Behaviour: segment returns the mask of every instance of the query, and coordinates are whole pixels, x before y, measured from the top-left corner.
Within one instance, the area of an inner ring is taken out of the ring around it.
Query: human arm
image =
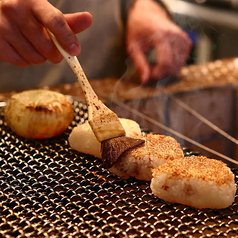
[[[177,75],[189,56],[192,44],[186,33],[173,23],[167,12],[160,4],[153,0],[136,0],[128,13],[126,29],[127,31],[126,37],[127,51],[132,60],[139,75],[142,83],[147,83],[150,79],[155,80],[160,80],[169,75]],[[149,63],[147,59],[147,54],[153,49],[155,50],[156,60],[156,64],[152,66]]]
[[[56,63],[60,62],[63,58],[48,35],[47,30],[48,29],[55,35],[59,42],[66,51],[73,55],[78,55],[80,52],[80,45],[74,33],[78,33],[84,30],[90,26],[92,22],[92,16],[88,13],[63,14],[46,0],[2,0],[0,3],[0,60],[22,67],[26,67],[31,64],[36,65],[41,64],[47,60]]]

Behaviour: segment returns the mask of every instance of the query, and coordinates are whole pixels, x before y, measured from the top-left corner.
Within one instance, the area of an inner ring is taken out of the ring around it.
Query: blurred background
[[[188,32],[194,44],[194,46],[189,63],[202,63],[213,60],[238,56],[238,0],[164,0],[165,3],[174,15],[174,21],[181,27]]]

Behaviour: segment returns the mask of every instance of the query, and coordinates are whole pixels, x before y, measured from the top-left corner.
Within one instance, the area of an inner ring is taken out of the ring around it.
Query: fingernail
[[[79,46],[78,45],[74,43],[74,44],[71,45],[69,49],[69,53],[73,56],[77,56],[80,52],[81,51]]]

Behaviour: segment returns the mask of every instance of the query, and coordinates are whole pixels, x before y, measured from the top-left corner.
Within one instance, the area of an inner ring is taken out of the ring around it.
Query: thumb
[[[86,12],[79,12],[77,13],[69,14],[65,14],[65,18],[69,26],[75,34],[79,33],[87,29],[92,24],[93,20],[92,15],[90,13]]]

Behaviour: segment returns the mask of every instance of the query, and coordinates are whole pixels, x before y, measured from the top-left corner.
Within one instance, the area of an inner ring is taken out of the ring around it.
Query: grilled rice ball
[[[70,102],[67,97],[60,93],[54,91],[39,89],[34,90],[30,90],[24,91],[20,93],[15,94],[9,99],[5,108],[5,119],[8,125],[16,134],[25,138],[42,139],[54,137],[59,135],[65,131],[68,127],[72,121],[74,117],[74,111]]]
[[[171,160],[179,159],[183,159],[184,157],[183,151],[180,145],[173,137],[169,136],[162,135],[156,134],[148,134],[144,136],[134,136],[133,138],[141,139],[145,141],[145,144],[130,149],[123,153],[118,160],[109,170],[110,171],[115,174],[122,178],[126,179],[130,177],[134,177],[140,180],[150,181],[152,177],[152,170],[165,163]]]
[[[153,177],[151,183],[151,190],[154,195],[168,202],[175,203],[179,203],[201,209],[204,208],[219,209],[228,207],[234,202],[236,191],[236,187],[234,175],[228,166],[220,160],[210,159],[204,156],[193,156],[179,160],[169,161],[166,163],[153,170]]]
[[[97,158],[102,158],[101,153],[101,144],[97,139],[94,134],[87,120],[85,123],[77,125],[72,131],[69,136],[68,140],[71,147],[73,149],[79,152],[92,155]],[[124,118],[119,118],[120,121],[126,133],[126,136],[132,137],[133,136],[141,135],[141,130],[139,124],[132,120]]]

